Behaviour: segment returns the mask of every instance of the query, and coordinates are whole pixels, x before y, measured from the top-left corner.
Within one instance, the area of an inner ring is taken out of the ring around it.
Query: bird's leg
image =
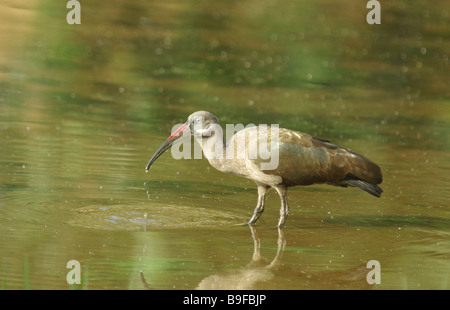
[[[284,226],[289,213],[289,208],[287,200],[287,188],[285,187],[277,187],[274,189],[276,189],[280,197],[281,202],[280,215],[280,216],[278,224],[278,228],[283,228]]]
[[[254,213],[252,217],[249,221],[248,224],[252,225],[253,224],[257,221],[263,212],[264,210],[264,205],[265,195],[269,187],[265,185],[256,184],[258,185],[258,200],[257,205],[254,211]]]

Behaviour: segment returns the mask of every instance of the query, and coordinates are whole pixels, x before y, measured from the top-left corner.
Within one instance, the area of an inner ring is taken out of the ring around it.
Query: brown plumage
[[[284,186],[309,185],[317,183],[325,183],[333,185],[346,187],[351,186],[358,187],[366,191],[375,196],[380,197],[382,190],[376,184],[382,183],[382,177],[381,170],[375,163],[361,155],[350,150],[333,144],[329,141],[296,131],[280,128],[279,131],[280,149],[279,153],[280,159],[280,164],[277,169],[270,171],[264,171],[267,173],[282,176]],[[371,183],[366,186],[361,186],[365,183]]]
[[[289,211],[287,200],[287,188],[292,186],[322,183],[344,187],[357,187],[379,198],[383,190],[377,185],[382,182],[381,169],[372,161],[363,156],[348,149],[336,145],[325,139],[317,138],[305,133],[282,128],[277,128],[276,136],[272,139],[271,127],[257,126],[246,128],[237,132],[225,145],[217,118],[211,113],[204,111],[199,111],[190,115],[187,122],[176,132],[170,136],[155,153],[147,165],[147,171],[156,159],[175,142],[187,137],[192,133],[202,146],[203,152],[211,165],[220,171],[252,179],[258,185],[258,202],[249,224],[254,224],[263,212],[265,195],[268,189],[273,188],[280,194],[281,203],[280,216],[278,227],[283,228]],[[250,154],[257,146],[252,139],[268,142],[268,151],[278,154],[278,166],[264,169],[262,164],[271,161],[263,156],[254,157]],[[218,149],[223,153],[223,157],[217,156]],[[245,143],[245,147],[239,148],[240,143]],[[227,153],[230,149],[235,151]]]

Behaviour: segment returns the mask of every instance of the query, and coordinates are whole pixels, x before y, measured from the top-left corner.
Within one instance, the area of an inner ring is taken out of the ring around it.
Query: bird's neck
[[[223,136],[219,134],[214,134],[213,136],[207,137],[196,138],[197,142],[201,145],[204,156],[208,159],[209,163],[216,169],[223,172],[231,172],[230,169],[232,168],[230,160],[227,159],[226,152],[226,145],[223,139]]]

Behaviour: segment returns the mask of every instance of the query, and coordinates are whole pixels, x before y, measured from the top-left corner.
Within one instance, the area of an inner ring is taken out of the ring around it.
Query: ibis
[[[284,228],[289,212],[287,193],[288,187],[318,184],[327,184],[342,187],[351,187],[358,188],[376,197],[380,197],[383,190],[378,186],[382,181],[382,175],[380,167],[368,158],[347,148],[338,146],[325,139],[315,137],[307,133],[271,126],[263,125],[247,127],[237,132],[226,142],[217,117],[206,111],[197,111],[189,116],[186,123],[173,132],[152,156],[146,167],[147,172],[156,159],[172,146],[192,136],[197,140],[202,148],[203,153],[213,167],[222,172],[247,178],[252,180],[256,183],[258,191],[257,204],[248,224],[254,225],[262,214],[265,206],[265,195],[270,188],[274,188],[280,197],[281,204],[278,228]],[[258,153],[263,143],[267,152],[264,156]],[[268,159],[267,153],[277,157],[275,161]]]

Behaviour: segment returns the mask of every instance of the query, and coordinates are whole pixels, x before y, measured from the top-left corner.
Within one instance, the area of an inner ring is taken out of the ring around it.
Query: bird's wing
[[[278,143],[272,144],[272,155],[276,155],[276,148],[278,149],[279,163],[275,169],[263,171],[267,174],[274,174],[282,177],[283,181],[286,185],[306,185],[316,183],[337,183],[349,176],[353,178],[363,180],[370,183],[378,184],[382,182],[381,170],[376,164],[363,156],[348,149],[333,144],[328,140],[314,137],[308,134],[286,129],[279,128]],[[252,160],[255,164],[259,165],[264,161],[260,157]]]

